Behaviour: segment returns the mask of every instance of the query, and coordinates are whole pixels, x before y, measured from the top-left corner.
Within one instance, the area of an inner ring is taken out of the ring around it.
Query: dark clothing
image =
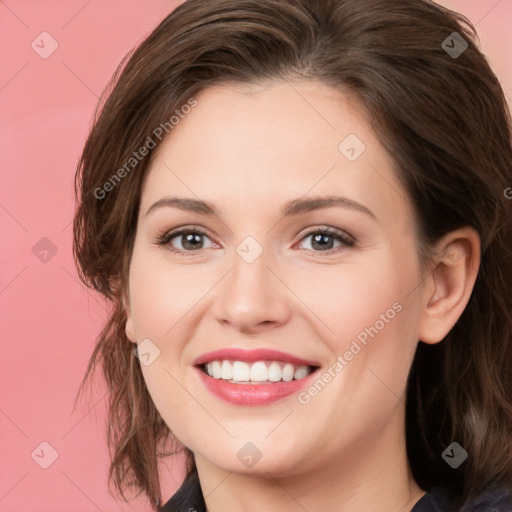
[[[455,494],[447,488],[438,486],[431,489],[416,503],[410,512],[512,512],[512,489],[507,489],[496,487],[491,488],[460,508],[454,509]],[[182,485],[169,501],[159,508],[159,512],[207,512],[199,484],[197,475],[195,471]]]
[[[455,499],[455,495],[448,489],[444,487],[434,487],[427,492],[416,504],[410,512],[512,512],[512,490],[507,490],[503,488],[494,487],[481,494],[476,498],[459,508],[454,508],[453,503]]]

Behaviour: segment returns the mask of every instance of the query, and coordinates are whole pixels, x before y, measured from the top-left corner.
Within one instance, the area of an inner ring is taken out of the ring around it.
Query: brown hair
[[[248,84],[268,79],[300,78],[317,80],[353,95],[375,128],[377,136],[392,157],[417,216],[419,249],[425,251],[444,234],[461,226],[475,227],[482,240],[481,268],[467,308],[444,341],[436,345],[419,344],[409,377],[406,407],[406,429],[408,454],[414,477],[423,490],[442,483],[452,485],[462,501],[473,497],[491,482],[512,483],[512,314],[509,300],[512,295],[512,201],[505,199],[504,190],[512,185],[512,141],[510,115],[501,86],[478,47],[475,29],[464,17],[425,0],[188,0],[166,17],[119,69],[113,79],[85,146],[76,175],[77,210],[74,222],[74,254],[82,281],[111,300],[111,315],[97,342],[82,387],[100,362],[110,392],[108,437],[113,457],[109,477],[123,497],[126,487],[145,492],[155,506],[162,501],[158,473],[158,452],[174,440],[151,400],[124,329],[126,318],[122,304],[134,239],[143,177],[150,165],[154,150],[110,188],[104,185],[170,116],[208,86],[223,83]],[[468,460],[455,471],[441,459],[442,451],[455,440],[470,454]],[[469,44],[460,56],[450,55],[441,45],[455,31]],[[188,459],[188,481],[195,481],[193,498],[200,500],[192,452],[185,449]]]

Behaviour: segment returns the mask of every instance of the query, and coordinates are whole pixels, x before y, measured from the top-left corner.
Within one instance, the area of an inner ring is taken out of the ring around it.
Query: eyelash
[[[159,236],[155,245],[166,247],[172,252],[185,256],[193,256],[203,249],[185,251],[172,247],[170,243],[172,239],[188,234],[199,235],[209,238],[205,232],[195,228],[185,228],[172,232],[167,232]],[[299,242],[300,242],[313,235],[318,234],[326,235],[341,243],[345,247],[353,247],[355,244],[355,240],[351,237],[336,229],[327,227],[326,227],[312,229],[303,234]],[[339,251],[340,247],[336,247],[325,251],[315,251],[312,249],[304,249],[313,252],[328,255]]]

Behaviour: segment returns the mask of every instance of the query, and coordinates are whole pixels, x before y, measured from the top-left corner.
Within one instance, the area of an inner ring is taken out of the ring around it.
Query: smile
[[[232,349],[224,349],[205,354],[194,361],[194,365],[200,378],[208,391],[224,401],[234,405],[265,405],[284,398],[292,394],[297,393],[309,383],[313,375],[319,368],[318,363],[277,351],[266,349],[248,350],[236,348]]]
[[[240,361],[216,360],[203,365],[203,370],[212,378],[225,380],[232,383],[243,383],[278,382],[282,381],[286,382],[303,379],[313,371],[313,367],[304,365],[295,365],[278,361],[259,361],[252,363]]]

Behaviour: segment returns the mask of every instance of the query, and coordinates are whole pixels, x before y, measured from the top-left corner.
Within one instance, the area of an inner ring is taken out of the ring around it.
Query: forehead
[[[389,205],[381,204],[382,208],[406,209],[406,198],[393,167],[393,160],[378,140],[357,101],[339,91],[319,82],[307,81],[277,81],[247,86],[222,85],[208,88],[196,97],[197,106],[181,119],[161,145],[145,180],[143,191],[143,207],[167,193],[189,196],[193,195],[206,199],[248,208],[252,199],[263,205],[269,202],[280,202],[310,193],[314,195],[339,192],[364,203],[382,202],[382,195],[388,195]]]

